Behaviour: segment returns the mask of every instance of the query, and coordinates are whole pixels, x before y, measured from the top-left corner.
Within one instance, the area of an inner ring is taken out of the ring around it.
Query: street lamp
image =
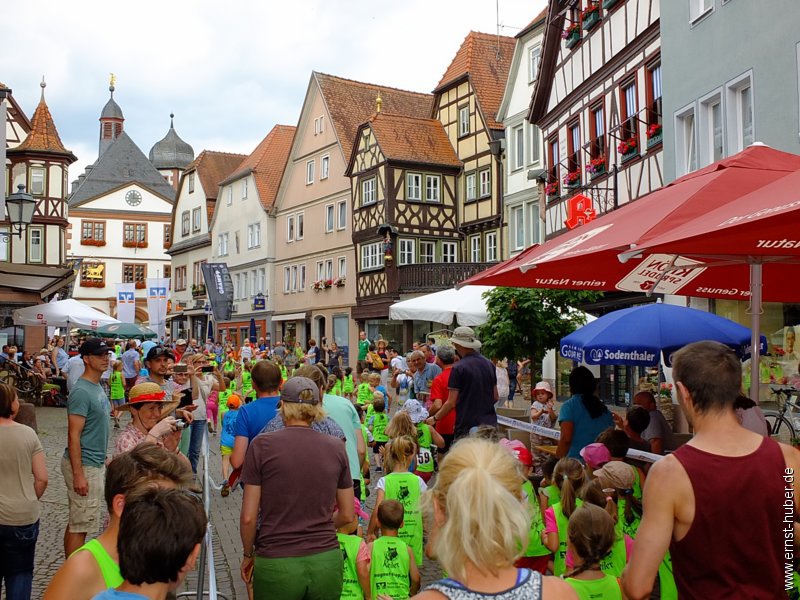
[[[8,242],[13,234],[20,238],[28,225],[32,224],[36,203],[35,198],[30,194],[26,193],[24,184],[19,184],[17,192],[8,196],[6,200],[6,208],[7,216],[11,226],[11,232],[0,232],[0,236],[4,242]]]

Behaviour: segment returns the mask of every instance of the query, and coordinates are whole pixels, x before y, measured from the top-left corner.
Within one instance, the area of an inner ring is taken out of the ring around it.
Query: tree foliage
[[[483,344],[481,352],[486,356],[517,360],[530,358],[533,365],[538,364],[549,349],[557,347],[561,339],[585,323],[585,315],[573,307],[598,300],[602,294],[595,292],[568,290],[497,287],[483,295],[487,301],[488,321],[480,328],[479,335]]]

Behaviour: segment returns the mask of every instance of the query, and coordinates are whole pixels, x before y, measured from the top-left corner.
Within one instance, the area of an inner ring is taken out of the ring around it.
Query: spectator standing
[[[455,329],[450,339],[460,359],[454,366],[448,382],[449,388],[448,399],[436,415],[428,419],[428,424],[432,425],[444,418],[453,410],[457,409],[454,433],[456,438],[469,434],[470,429],[482,425],[497,426],[497,419],[494,407],[498,397],[495,369],[491,362],[479,353],[481,343],[471,328],[462,326]]]
[[[80,350],[85,370],[70,392],[68,406],[68,444],[61,462],[61,467],[67,489],[69,516],[64,536],[65,558],[85,542],[87,533],[95,531],[100,527],[100,508],[102,503],[110,418],[109,401],[99,382],[103,371],[107,370],[109,358],[107,345],[98,338],[90,338],[81,345]]]
[[[308,344],[308,350],[305,356],[306,360],[306,364],[313,365],[320,363],[321,353],[320,348],[318,347],[314,338],[310,338]]]
[[[430,389],[433,381],[441,372],[441,368],[435,364],[426,362],[425,354],[420,349],[411,353],[409,362],[413,362],[415,370],[413,376],[415,398],[427,407],[429,403]]]
[[[174,350],[174,354],[175,362],[181,362],[183,358],[183,355],[187,353],[187,341],[183,338],[176,340]]]
[[[167,396],[156,383],[148,382],[138,384],[131,388],[127,404],[123,405],[120,410],[129,411],[131,415],[131,422],[117,435],[113,456],[129,451],[138,445],[147,441],[158,444],[163,444],[162,438],[174,432],[175,419],[167,415],[177,407],[178,403]],[[177,447],[180,434],[171,445],[173,452]]]
[[[30,427],[15,422],[14,418],[19,410],[19,401],[13,386],[0,382],[0,591],[5,584],[6,597],[12,600],[29,600],[31,596],[35,548],[39,531],[40,506],[38,502],[48,485],[48,478],[44,452],[38,437]]]
[[[365,331],[359,332],[358,352],[357,356],[356,375],[358,376],[362,371],[366,370],[370,367],[367,363],[367,356],[371,343],[367,338],[367,335]]]
[[[693,599],[740,597],[771,599],[784,597],[784,548],[797,510],[796,475],[800,470],[800,461],[797,450],[742,428],[735,415],[734,404],[741,388],[741,364],[730,348],[715,342],[695,342],[676,352],[673,359],[673,377],[679,400],[696,434],[690,441],[652,466],[645,483],[643,514],[632,558],[621,579],[627,597],[637,600],[649,597],[659,567],[668,549],[671,555],[679,597]]]
[[[203,438],[207,425],[207,408],[206,403],[210,394],[214,391],[224,390],[224,385],[219,368],[215,367],[209,372],[203,372],[203,368],[210,368],[207,357],[201,353],[196,353],[187,359],[190,363],[190,379],[193,392],[193,402],[196,407],[192,414],[192,419],[190,428],[189,457],[193,472],[197,473],[197,467]]]
[[[62,369],[66,367],[69,356],[64,347],[66,338],[60,337],[56,338],[55,347],[51,353],[51,364],[54,370],[53,376],[60,377]]]
[[[126,347],[126,351],[122,354],[121,359],[123,366],[123,377],[125,381],[126,391],[135,385],[138,377],[141,366],[140,356],[134,340],[128,340]]]
[[[62,373],[66,375],[67,386],[67,390],[70,391],[78,380],[83,374],[84,368],[83,360],[80,354],[70,357],[66,365],[62,370]]]
[[[572,396],[561,406],[559,414],[560,430],[560,437],[556,453],[559,458],[566,456],[580,460],[580,450],[587,445],[593,443],[599,434],[603,431],[614,426],[614,422],[611,413],[605,405],[596,395],[597,384],[592,372],[586,366],[578,366],[571,371],[569,378],[569,385]]]
[[[449,396],[449,378],[456,360],[455,349],[451,346],[441,346],[437,351],[437,364],[443,371],[435,377],[432,383],[430,393],[431,407],[429,411],[431,415],[435,415],[447,400]],[[453,442],[456,416],[456,410],[453,410],[443,418],[436,420],[435,429],[444,438],[445,445],[438,453],[443,454],[448,451]]]
[[[239,409],[234,428],[234,440],[233,451],[230,458],[231,466],[235,469],[242,467],[249,444],[277,414],[282,378],[280,368],[275,364],[269,361],[258,361],[251,370],[252,384],[257,398],[252,402],[244,405]]]
[[[338,346],[336,342],[332,342],[328,348],[323,345],[323,350],[325,350],[327,354],[327,368],[332,372],[335,367],[341,368],[344,355],[344,352]]]
[[[286,598],[316,598],[320,600],[339,600],[342,588],[343,561],[335,529],[353,521],[354,515],[353,482],[344,445],[340,441],[312,430],[309,425],[323,415],[318,386],[308,378],[294,376],[286,382],[281,391],[280,415],[286,425],[285,429],[258,436],[248,449],[241,479],[245,486],[240,519],[240,532],[243,550],[241,573],[246,583],[252,579],[255,598],[266,598],[278,588]],[[292,498],[291,502],[275,502],[275,497]],[[257,530],[259,515],[261,523]]]

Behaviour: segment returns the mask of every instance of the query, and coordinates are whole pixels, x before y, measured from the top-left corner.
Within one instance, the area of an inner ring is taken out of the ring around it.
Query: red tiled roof
[[[234,171],[248,156],[243,154],[231,153],[203,150],[184,170],[188,172],[194,169],[197,173],[206,196],[209,201],[217,198],[219,183]]]
[[[31,122],[31,130],[26,139],[14,150],[21,151],[38,151],[55,153],[67,155],[73,154],[66,149],[61,141],[51,114],[43,96],[34,113]]]
[[[381,112],[370,119],[369,123],[374,133],[382,153],[388,159],[435,165],[458,167],[462,164],[455,152],[440,121],[436,119],[412,117]]]
[[[350,157],[355,137],[358,127],[370,118],[376,111],[376,99],[379,95],[382,100],[382,110],[394,114],[425,118],[430,117],[433,95],[401,90],[394,88],[359,82],[326,74],[315,72],[313,75],[316,79],[346,160]]]
[[[288,159],[295,133],[297,127],[284,125],[275,125],[267,135],[251,154],[240,163],[234,174],[228,177],[228,182],[248,172],[252,171],[261,204],[266,211],[271,210],[277,195],[278,188]]]
[[[487,126],[493,129],[503,129],[503,125],[495,119],[500,106],[511,64],[515,43],[514,38],[471,31],[466,38],[442,77],[434,93],[440,92],[456,82],[468,76],[476,93],[480,109],[486,120]]]

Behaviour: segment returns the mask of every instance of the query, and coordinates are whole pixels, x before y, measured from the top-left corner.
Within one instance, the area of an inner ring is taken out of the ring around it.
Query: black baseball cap
[[[148,352],[144,360],[147,361],[166,355],[169,359],[170,358],[174,360],[174,355],[171,349],[164,346],[158,345],[151,348]]]
[[[90,356],[88,355],[100,356],[107,355],[110,349],[102,338],[89,338],[83,342],[79,349],[80,356]]]

